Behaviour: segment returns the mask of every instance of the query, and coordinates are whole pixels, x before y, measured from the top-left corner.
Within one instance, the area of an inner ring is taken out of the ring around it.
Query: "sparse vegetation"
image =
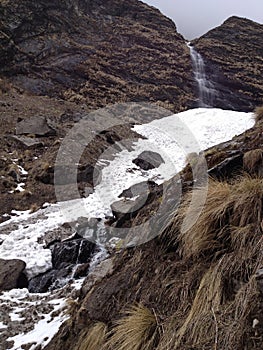
[[[257,272],[263,264],[262,249],[262,220],[263,180],[245,175],[233,183],[210,181],[206,204],[199,218],[192,228],[185,232],[179,232],[178,227],[183,221],[190,203],[190,195],[186,197],[181,209],[171,225],[170,230],[166,232],[166,242],[169,236],[173,245],[176,241],[181,248],[183,262],[194,258],[194,263],[202,269],[201,261],[207,262],[207,268],[201,279],[190,308],[186,313],[187,304],[183,302],[165,327],[164,334],[157,350],[196,349],[206,349],[209,344],[214,344],[214,349],[233,349],[242,348],[244,340],[249,332],[251,332],[250,316],[253,312],[256,301],[260,298],[260,294],[256,279]],[[172,238],[172,232],[178,236]],[[183,318],[183,323],[177,320]],[[202,189],[197,190],[201,193]]]
[[[86,333],[82,334],[76,347],[75,346],[75,350],[101,350],[103,345],[105,341],[107,330],[107,326],[103,323],[102,322],[98,322]]]
[[[263,150],[261,149],[256,149],[245,153],[243,158],[243,162],[244,170],[251,174],[258,175],[256,176],[262,177],[263,175]]]
[[[120,350],[150,350],[154,349],[157,344],[159,338],[160,332],[156,316],[152,311],[141,305],[135,305],[129,309],[125,312],[125,316],[116,322],[115,326],[112,331],[108,335],[109,339],[103,349]]]
[[[261,107],[257,107],[254,112],[254,118],[256,122],[256,123],[261,122],[263,119],[263,106],[259,106]]]
[[[231,226],[243,227],[253,223],[259,224],[262,216],[263,183],[261,178],[252,178],[248,176],[244,176],[236,182],[232,184],[225,182],[220,182],[211,180],[209,185],[206,203],[196,223],[187,231],[179,234],[178,241],[181,245],[182,253],[185,256],[191,256],[197,258],[203,256],[207,259],[214,259],[215,256],[219,256],[226,251],[232,250],[231,233]],[[197,212],[202,209],[198,207],[200,201],[196,200],[196,207],[189,207],[193,195],[189,194],[185,200],[180,210],[176,219],[176,223],[184,220],[186,214],[191,218]],[[199,188],[196,194],[201,196],[205,188]]]

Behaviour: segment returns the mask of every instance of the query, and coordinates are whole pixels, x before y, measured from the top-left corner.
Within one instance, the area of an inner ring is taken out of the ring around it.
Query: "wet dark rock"
[[[27,287],[28,283],[26,276],[24,272],[26,266],[25,262],[17,259],[8,260],[0,259],[0,291],[9,290],[13,289],[14,288],[23,288]]]
[[[43,169],[36,175],[36,179],[46,184],[54,184],[54,180],[56,185],[64,185],[71,184],[76,182],[82,182],[90,184],[91,186],[95,186],[100,183],[101,179],[101,174],[100,170],[96,167],[90,165],[82,166],[78,169],[76,167],[68,165],[61,166],[56,164],[56,167],[53,166]]]
[[[73,240],[56,243],[54,245],[51,249],[52,253],[52,264],[54,269],[59,269],[64,266],[71,264],[85,263],[89,261],[96,248],[96,244],[84,239],[73,239]]]
[[[98,167],[95,167],[88,164],[89,165],[84,165],[80,167],[78,172],[77,179],[78,182],[83,182],[91,184],[93,186],[94,186],[98,185],[101,181],[101,172]]]
[[[50,270],[33,278],[29,282],[29,292],[42,293],[50,290],[54,290],[63,286],[74,278],[78,278],[84,276],[88,273],[90,261],[97,248],[96,244],[82,238],[77,233],[75,236],[62,242],[56,242],[50,247],[52,254],[52,261],[53,269]]]
[[[124,190],[118,197],[120,198],[123,197],[128,198],[132,198],[139,195],[144,194],[150,191],[157,186],[158,186],[154,181],[148,180],[134,185],[129,188]]]
[[[243,170],[243,154],[239,154],[232,157],[227,158],[223,161],[218,164],[214,167],[208,170],[208,173],[210,176],[219,180],[223,180],[229,178],[235,174],[237,174]]]
[[[157,168],[164,162],[163,158],[157,153],[152,151],[144,151],[135,159],[132,162],[144,170],[148,170],[152,169]]]
[[[52,127],[50,125],[47,120],[45,116],[35,116],[37,117],[32,117],[18,122],[16,126],[16,133],[17,135],[21,135],[32,134],[38,136],[52,136],[56,135],[56,130]]]
[[[74,265],[70,266],[67,266],[64,268],[58,270],[54,269],[39,275],[31,279],[29,282],[28,288],[30,292],[35,293],[44,293],[50,290],[54,290],[63,286],[70,278],[72,272],[73,266]]]

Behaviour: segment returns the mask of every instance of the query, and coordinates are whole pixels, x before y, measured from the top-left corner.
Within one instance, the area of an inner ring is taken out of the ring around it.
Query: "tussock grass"
[[[248,172],[250,174],[254,174],[260,177],[263,177],[263,150],[261,149],[256,149],[245,153],[243,158],[243,162],[244,170]]]
[[[252,178],[246,175],[232,184],[210,180],[206,203],[196,223],[188,230],[179,233],[177,239],[181,247],[183,256],[190,256],[197,258],[202,256],[208,259],[218,258],[224,252],[233,250],[231,238],[231,226],[244,227],[250,224],[260,224],[262,216],[263,180],[259,178]],[[187,211],[191,202],[192,194],[189,194],[178,213],[178,217],[175,219],[176,225],[184,219],[186,214],[191,218],[200,209],[197,202],[196,206],[191,209],[191,212]],[[203,189],[201,188],[196,191],[200,191],[201,196]]]
[[[261,106],[257,107],[254,111],[254,118],[256,123],[257,123],[263,120],[263,106]]]
[[[107,330],[107,326],[103,323],[102,322],[98,322],[87,332],[82,333],[79,340],[77,345],[74,350],[101,350],[106,339]]]
[[[240,251],[237,255],[235,252],[223,256],[205,272],[198,288],[190,309],[186,316],[180,315],[184,318],[184,322],[178,325],[178,320],[180,314],[175,314],[166,329],[157,349],[161,350],[204,349],[212,348],[210,344],[214,344],[214,349],[226,350],[231,349],[241,348],[241,343],[251,328],[248,318],[253,308],[253,304],[259,295],[257,284],[255,278],[256,272],[262,264],[263,260],[261,254],[258,254],[263,247],[261,243],[250,249]]]
[[[113,329],[109,334],[109,338],[102,350],[143,350],[153,350],[158,342],[160,331],[157,320],[155,314],[145,307],[141,305],[135,305],[130,308],[125,312],[124,317],[117,321]]]
[[[203,275],[196,288],[194,298],[189,293],[185,303],[180,302],[177,310],[164,327],[164,332],[157,349],[162,350],[217,349],[224,350],[242,348],[248,343],[248,334],[251,334],[251,317],[256,300],[260,300],[260,294],[256,280],[257,271],[263,266],[263,234],[263,210],[262,206],[263,198],[263,180],[257,177],[253,178],[245,174],[231,183],[210,180],[206,203],[197,221],[192,227],[185,231],[179,228],[187,215],[195,215],[199,209],[197,200],[197,205],[189,210],[192,197],[191,193],[186,196],[182,205],[165,235],[167,241],[180,247],[181,251],[182,261],[192,261],[194,265],[199,265]],[[192,268],[192,280],[196,280],[196,271]],[[197,197],[203,193],[200,187],[197,191]],[[184,290],[188,288],[186,280],[183,281],[187,285],[182,287]],[[207,268],[203,270],[202,263],[206,264]]]

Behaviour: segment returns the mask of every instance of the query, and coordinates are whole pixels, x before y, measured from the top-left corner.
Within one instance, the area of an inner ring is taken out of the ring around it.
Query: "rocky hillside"
[[[78,1],[59,0],[51,1],[10,0],[0,2],[1,27],[0,32],[0,76],[7,79],[23,91],[39,95],[45,95],[87,104],[89,108],[97,108],[114,102],[133,101],[151,101],[176,111],[185,109],[193,98],[192,87],[191,61],[183,37],[177,33],[175,24],[156,9],[136,0],[127,1],[123,0],[90,0]]]
[[[263,345],[262,328],[263,289],[262,284],[262,201],[263,197],[262,184],[262,168],[263,150],[257,147],[262,144],[262,118],[254,127],[230,141],[206,150],[205,155],[211,177],[205,205],[198,220],[190,229],[183,232],[180,227],[189,210],[193,215],[199,204],[190,209],[192,196],[200,194],[202,187],[191,194],[192,174],[191,166],[187,166],[180,174],[184,190],[184,196],[179,208],[160,232],[160,235],[151,241],[135,248],[122,249],[102,264],[96,276],[92,275],[87,277],[80,291],[78,300],[71,304],[71,318],[61,327],[60,331],[45,349],[51,350],[68,348],[74,350],[129,350],[136,349],[163,350],[216,349],[229,350],[236,349],[261,350]],[[135,226],[149,219],[149,213],[157,213],[158,203],[162,202],[162,187],[156,190],[154,199],[129,222],[122,222],[123,226]]]
[[[241,110],[246,111],[253,110],[254,107],[263,103],[263,83],[262,79],[263,73],[263,25],[254,22],[250,20],[233,16],[228,19],[220,26],[210,31],[200,38],[192,41],[196,48],[203,56],[206,63],[207,73],[218,91],[218,96],[215,102],[216,106],[223,107],[227,109]]]
[[[22,210],[32,208],[36,209],[41,204],[55,200],[53,184],[53,167],[60,141],[71,127],[92,110],[115,102],[142,101],[153,102],[175,111],[183,110],[193,103],[194,96],[192,87],[193,83],[189,53],[182,36],[177,33],[175,24],[156,10],[136,0],[127,2],[122,0],[108,1],[77,1],[58,0],[52,1],[9,0],[0,2],[0,107],[1,119],[0,142],[2,151],[0,169],[1,178],[0,183],[1,201],[0,214],[10,213],[12,209]],[[86,156],[82,166],[84,173],[89,169],[89,178],[81,176],[84,181],[89,183],[92,176],[92,167],[100,152],[107,147],[107,140],[119,139],[131,135],[129,127],[111,135],[101,135],[96,144]],[[90,130],[99,130],[102,125],[91,121]],[[18,123],[27,121],[30,125],[19,130]],[[23,194],[18,189],[18,183],[25,183]],[[29,172],[27,176],[21,174],[20,167]],[[48,124],[52,124],[52,133]],[[148,121],[146,116],[142,122]]]

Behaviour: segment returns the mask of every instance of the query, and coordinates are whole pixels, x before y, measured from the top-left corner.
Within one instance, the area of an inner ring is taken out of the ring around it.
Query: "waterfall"
[[[194,76],[197,83],[199,99],[199,107],[213,107],[213,103],[216,96],[216,91],[214,86],[212,82],[208,80],[207,75],[206,77],[205,66],[204,61],[202,57],[195,49],[190,43],[187,44],[190,50],[190,53],[193,65]]]

